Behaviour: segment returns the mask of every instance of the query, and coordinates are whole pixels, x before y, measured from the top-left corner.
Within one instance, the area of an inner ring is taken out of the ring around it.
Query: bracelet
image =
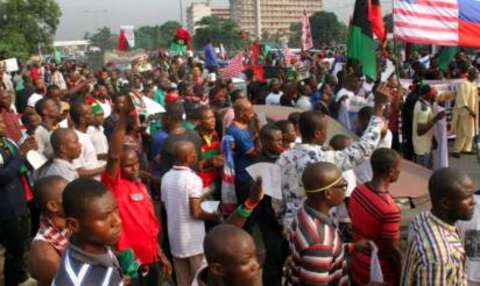
[[[243,205],[239,205],[241,206],[237,207],[236,211],[239,216],[246,219],[251,215],[252,211],[245,209]]]
[[[252,211],[256,207],[258,203],[253,200],[249,198],[248,199],[244,201],[243,205],[247,210]]]

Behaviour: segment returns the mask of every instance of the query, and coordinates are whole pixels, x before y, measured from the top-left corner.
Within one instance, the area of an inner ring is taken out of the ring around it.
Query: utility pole
[[[255,0],[255,27],[258,40],[259,39],[261,39],[261,33],[262,29],[261,24],[261,0]]]
[[[183,0],[179,0],[180,10],[180,23],[182,27],[183,25]]]

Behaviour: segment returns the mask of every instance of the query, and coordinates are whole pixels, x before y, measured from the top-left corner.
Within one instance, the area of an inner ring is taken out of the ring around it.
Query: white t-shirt
[[[467,277],[468,281],[473,282],[480,283],[480,195],[475,195],[476,204],[473,217],[468,221],[459,221],[457,225],[462,238],[464,241],[465,252],[467,257],[466,262],[466,269]]]
[[[107,154],[109,149],[108,139],[104,133],[104,129],[103,126],[97,127],[93,126],[89,126],[87,129],[87,133],[90,137],[92,143],[96,151],[96,155],[103,154]]]
[[[312,109],[312,105],[309,97],[303,95],[297,100],[296,105],[296,107],[306,110],[310,110]]]
[[[284,92],[280,91],[277,93],[272,93],[274,92],[269,93],[265,100],[265,104],[268,105],[280,105],[280,100],[283,95],[283,93]]]
[[[175,166],[166,173],[162,179],[161,186],[161,198],[165,205],[167,215],[168,235],[170,243],[171,251],[174,257],[181,258],[189,257],[203,253],[203,242],[205,235],[205,226],[203,221],[195,219],[191,216],[189,198],[201,198],[203,186],[201,178],[193,171],[189,167]]]
[[[28,98],[27,105],[28,106],[34,108],[35,108],[36,103],[44,97],[42,94],[34,93]]]
[[[77,168],[93,169],[98,167],[99,165],[96,152],[92,142],[89,135],[85,133],[75,130],[80,142],[81,146],[81,152],[80,157],[73,161],[73,165]]]

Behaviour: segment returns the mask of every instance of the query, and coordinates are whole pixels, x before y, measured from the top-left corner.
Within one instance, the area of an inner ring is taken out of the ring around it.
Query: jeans
[[[5,286],[15,286],[25,281],[28,277],[25,270],[24,259],[29,231],[28,216],[23,216],[12,219],[0,221],[0,243],[6,248],[5,257],[4,274],[5,282]]]

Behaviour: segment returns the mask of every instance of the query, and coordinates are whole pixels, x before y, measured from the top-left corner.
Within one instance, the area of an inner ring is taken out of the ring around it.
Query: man
[[[467,154],[472,153],[472,149],[473,141],[478,123],[476,122],[478,106],[478,93],[477,86],[475,82],[477,78],[477,70],[472,66],[468,71],[468,79],[463,81],[460,85],[455,100],[455,106],[453,110],[453,121],[456,138],[453,148],[453,156],[459,158],[461,153],[465,153]]]
[[[375,107],[375,114],[372,118],[360,141],[354,143],[344,150],[338,151],[327,150],[322,147],[327,137],[328,122],[326,116],[319,112],[313,111],[304,112],[300,118],[299,127],[302,138],[302,144],[297,144],[293,148],[282,154],[276,164],[281,168],[282,174],[282,195],[283,199],[280,203],[278,211],[279,219],[287,229],[296,212],[302,206],[305,195],[300,177],[305,167],[309,164],[315,162],[331,162],[337,165],[343,171],[352,169],[373,153],[381,137],[381,131],[384,124],[382,119],[383,109],[387,93],[385,85],[381,85],[377,91]]]
[[[174,147],[175,165],[163,176],[161,186],[161,197],[166,209],[169,240],[175,268],[177,286],[186,286],[190,285],[203,260],[203,250],[202,243],[205,236],[205,225],[204,221],[216,221],[220,219],[219,212],[208,213],[203,210],[200,205],[202,198],[202,179],[191,169],[197,162],[197,156],[194,144],[186,141],[178,141]]]
[[[378,252],[379,260],[381,265],[385,284],[393,286],[398,285],[398,281],[401,273],[401,255],[399,247],[400,237],[400,210],[394,201],[389,191],[390,184],[397,181],[400,173],[400,156],[394,150],[386,148],[380,148],[375,151],[370,159],[373,172],[373,176],[372,180],[363,184],[359,184],[352,193],[349,203],[349,212],[352,223],[352,235],[353,241],[363,238],[372,240],[378,248]],[[370,274],[370,266],[371,256],[359,253],[352,256],[351,265],[352,280],[357,285],[364,285],[369,282]]]
[[[54,153],[50,142],[50,138],[52,133],[56,128],[61,116],[60,109],[56,101],[50,98],[46,98],[39,100],[35,106],[35,110],[37,114],[41,117],[42,122],[35,130],[34,134],[35,138],[38,143],[38,152],[42,153],[48,158],[52,158]]]
[[[53,132],[50,139],[52,148],[54,152],[53,161],[39,169],[38,177],[40,178],[55,175],[61,176],[66,180],[70,182],[79,177],[77,170],[72,162],[79,157],[81,153],[81,145],[77,134],[73,129],[63,128],[59,128]]]
[[[265,104],[268,105],[280,105],[280,100],[283,95],[283,91],[281,89],[281,83],[279,79],[275,78],[274,78],[271,83],[271,88],[270,92],[267,96],[265,100]]]
[[[354,130],[352,125],[357,115],[359,110],[368,104],[366,98],[358,95],[357,94],[361,86],[361,82],[359,78],[352,75],[346,78],[344,86],[337,94],[335,100],[338,107],[338,115],[337,119],[346,129],[350,130]]]
[[[248,128],[250,123],[255,116],[253,106],[248,99],[238,99],[234,104],[233,109],[234,107],[235,118],[233,122],[226,130],[226,135],[232,136],[235,142],[234,154],[235,172],[235,190],[237,198],[237,203],[242,203],[248,195],[248,191],[252,180],[246,170],[246,167],[254,163],[254,159],[257,153],[257,149],[255,139],[250,134]]]
[[[29,137],[24,143],[19,146],[11,139],[7,137],[6,126],[0,116],[0,243],[6,248],[5,257],[4,272],[5,285],[18,285],[28,279],[23,263],[23,258],[28,237],[28,215],[27,208],[24,196],[29,189],[28,180],[25,175],[26,152],[37,148],[34,137]]]
[[[104,112],[104,118],[108,118],[111,115],[112,111],[112,103],[108,95],[108,91],[106,86],[103,84],[96,84],[94,88],[93,97],[94,103],[95,103],[99,104],[102,108]]]
[[[210,73],[215,72],[218,67],[217,57],[216,55],[216,51],[212,44],[210,39],[208,39],[207,42],[207,44],[204,49],[205,62],[205,66],[209,71]]]
[[[47,90],[44,81],[41,79],[36,79],[38,80],[34,80],[35,91],[28,99],[27,104],[27,108],[31,108],[31,109],[35,108],[36,103],[45,96]]]
[[[360,239],[354,244],[343,245],[337,228],[329,217],[331,208],[339,205],[343,202],[347,188],[347,183],[343,177],[341,171],[334,164],[326,162],[316,162],[306,167],[302,175],[302,179],[307,198],[303,207],[299,209],[288,233],[288,237],[292,259],[288,266],[287,285],[348,285],[347,263],[345,259],[345,248],[349,252],[360,252],[369,248],[369,240]]]
[[[200,154],[201,139],[196,131],[185,129],[181,124],[183,119],[184,109],[180,103],[173,103],[167,105],[165,114],[163,114],[162,121],[163,126],[168,133],[168,136],[161,145],[160,149],[160,170],[161,174],[166,173],[174,164],[173,154],[174,152],[174,143],[181,141],[189,141],[194,144],[197,154]]]
[[[467,285],[467,279],[464,267],[465,259],[465,251],[457,229],[456,224],[459,220],[468,220],[472,217],[475,205],[474,196],[474,184],[467,174],[453,168],[443,168],[436,171],[430,178],[428,187],[432,206],[431,211],[423,213],[414,218],[410,225],[409,235],[406,254],[404,258],[400,285]]]
[[[12,95],[12,91],[0,89],[0,116],[5,124],[7,129],[6,130],[7,136],[12,139],[18,144],[22,136],[22,132],[23,128],[22,128],[20,120],[20,116],[12,107],[12,102],[13,98]]]
[[[433,131],[432,129],[436,122],[445,117],[445,112],[440,112],[434,115],[432,109],[432,105],[435,99],[437,93],[436,89],[427,85],[425,85],[420,88],[420,100],[415,105],[412,124],[412,140],[417,163],[427,168],[432,168],[432,163]]]
[[[3,65],[0,65],[0,89],[2,89],[8,91],[14,91],[14,86],[9,76],[5,71]]]
[[[260,285],[260,266],[257,259],[255,244],[252,237],[244,230],[235,226],[226,224],[222,224],[213,228],[206,236],[203,246],[208,266],[198,273],[197,277],[193,281],[192,286],[217,286],[226,285],[233,286]]]
[[[32,277],[36,279],[39,286],[47,286],[51,284],[60,263],[61,257],[68,242],[70,232],[66,229],[62,203],[62,193],[68,182],[60,176],[49,176],[36,181],[34,189],[35,202],[40,209],[42,216],[40,222],[40,228],[32,242],[30,250],[29,261],[29,267]]]
[[[93,119],[91,107],[89,105],[82,103],[76,103],[78,104],[73,104],[70,110],[70,116],[75,128],[75,131],[79,139],[79,141],[82,147],[80,156],[73,163],[81,177],[95,177],[101,174],[105,170],[105,166],[100,164],[102,163],[98,160],[95,148],[87,131],[88,126],[93,123]]]

